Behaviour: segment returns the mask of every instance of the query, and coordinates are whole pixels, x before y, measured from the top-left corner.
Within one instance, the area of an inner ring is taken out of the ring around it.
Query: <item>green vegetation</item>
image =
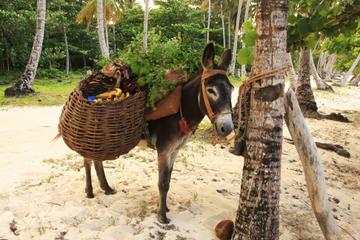
[[[14,80],[15,72],[9,75],[5,75],[0,77],[0,83],[8,83],[4,85],[0,85],[0,107],[6,105],[60,105],[65,103],[69,95],[76,86],[80,80],[84,75],[80,73],[72,73],[68,78],[64,77],[52,78],[44,78],[36,79],[34,83],[34,88],[36,93],[32,95],[15,98],[4,98],[4,90],[12,85]]]

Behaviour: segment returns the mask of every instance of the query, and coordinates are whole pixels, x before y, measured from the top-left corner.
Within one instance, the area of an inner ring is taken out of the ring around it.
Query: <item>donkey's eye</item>
[[[214,89],[210,88],[208,88],[207,91],[208,93],[213,95],[216,96],[217,96],[217,95]]]

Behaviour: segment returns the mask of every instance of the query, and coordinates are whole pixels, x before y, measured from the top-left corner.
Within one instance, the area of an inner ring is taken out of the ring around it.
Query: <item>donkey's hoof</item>
[[[86,197],[92,199],[90,198],[94,198],[94,194],[92,193],[87,193]]]
[[[167,224],[171,222],[170,221],[166,216],[166,215],[159,213],[157,217],[158,217],[158,221],[163,224]]]
[[[111,195],[116,194],[116,191],[114,189],[110,188],[106,190],[105,191],[105,195]]]

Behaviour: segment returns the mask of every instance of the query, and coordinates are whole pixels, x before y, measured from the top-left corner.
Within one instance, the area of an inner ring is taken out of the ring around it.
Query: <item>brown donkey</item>
[[[165,213],[169,210],[166,203],[174,161],[179,149],[184,145],[191,135],[196,129],[206,114],[215,126],[216,131],[219,136],[226,136],[234,130],[231,114],[231,95],[233,88],[226,75],[226,71],[231,61],[231,49],[226,50],[222,55],[218,66],[214,61],[215,52],[213,43],[209,43],[205,48],[201,59],[202,69],[192,76],[187,83],[183,84],[181,103],[179,113],[156,120],[147,122],[148,126],[148,140],[149,144],[158,151],[158,165],[159,173],[158,184],[160,195],[160,204],[158,214],[158,218],[161,223],[170,223]],[[112,194],[116,192],[111,189],[107,182],[101,161],[94,161],[96,172],[102,189],[105,190],[105,194]],[[84,159],[84,163],[86,172],[86,189],[87,197],[91,198],[94,197],[92,188],[91,177],[91,159]]]

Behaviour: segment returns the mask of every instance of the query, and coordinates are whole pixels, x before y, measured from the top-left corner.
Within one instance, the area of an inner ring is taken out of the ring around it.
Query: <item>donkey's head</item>
[[[213,43],[208,43],[204,50],[201,61],[203,70],[202,81],[202,88],[200,102],[201,109],[210,119],[214,125],[219,136],[226,136],[232,132],[234,128],[231,113],[232,108],[231,101],[231,95],[233,87],[228,78],[226,73],[231,61],[231,50],[229,49],[223,52],[218,65],[214,62],[215,52]]]

